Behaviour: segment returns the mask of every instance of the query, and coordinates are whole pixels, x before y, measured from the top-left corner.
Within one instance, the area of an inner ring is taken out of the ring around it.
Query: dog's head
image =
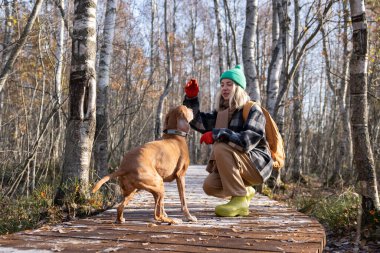
[[[164,130],[173,129],[180,130],[178,131],[188,132],[190,129],[189,123],[193,118],[193,113],[192,109],[190,109],[183,105],[181,105],[170,109],[165,118]]]

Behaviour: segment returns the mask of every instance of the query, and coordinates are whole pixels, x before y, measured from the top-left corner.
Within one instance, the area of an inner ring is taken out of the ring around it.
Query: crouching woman
[[[246,80],[239,64],[236,67],[223,73],[220,78],[220,88],[216,96],[215,110],[211,112],[200,112],[198,95],[199,85],[195,79],[190,80],[185,87],[186,95],[183,104],[192,109],[194,114],[194,119],[189,123],[193,129],[202,133],[200,142],[213,146],[211,155],[207,167],[209,174],[206,178],[203,185],[204,192],[209,195],[221,198],[229,198],[229,202],[215,207],[215,214],[224,217],[245,216],[249,215],[249,204],[255,193],[253,186],[261,184],[267,180],[271,174],[273,162],[265,136],[265,117],[259,105],[254,104],[250,109],[247,119],[243,120],[243,107],[250,99],[245,91],[246,85]]]

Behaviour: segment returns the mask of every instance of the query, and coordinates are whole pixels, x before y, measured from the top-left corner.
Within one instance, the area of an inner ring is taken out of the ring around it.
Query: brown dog
[[[170,110],[165,119],[164,135],[162,140],[154,141],[147,143],[128,152],[123,159],[118,170],[102,178],[95,186],[92,191],[94,193],[106,182],[111,179],[118,177],[120,185],[123,191],[124,199],[117,208],[117,222],[121,223],[125,221],[123,217],[123,210],[136,192],[141,189],[148,191],[153,195],[155,200],[154,217],[156,220],[164,222],[175,223],[173,219],[168,218],[164,210],[164,205],[163,201],[165,192],[164,186],[164,182],[170,182],[176,179],[181,203],[182,210],[187,221],[197,221],[196,217],[192,216],[188,210],[185,197],[185,181],[184,177],[189,164],[189,153],[186,138],[187,133],[190,128],[189,123],[193,118],[192,110],[186,107],[181,105]]]

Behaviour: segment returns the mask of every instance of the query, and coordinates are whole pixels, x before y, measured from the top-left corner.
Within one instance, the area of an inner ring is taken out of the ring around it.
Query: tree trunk
[[[237,65],[239,64],[239,60],[237,48],[236,35],[235,27],[233,26],[232,19],[230,11],[227,0],[224,0],[224,3],[227,15],[228,22],[231,30],[233,42],[233,50],[235,58],[235,64]]]
[[[159,139],[161,136],[162,128],[162,124],[163,106],[164,100],[169,93],[169,92],[172,87],[172,70],[171,49],[169,37],[168,24],[168,7],[167,0],[165,0],[164,5],[164,10],[165,22],[164,20],[165,28],[165,36],[166,58],[166,64],[167,79],[165,88],[159,99],[159,103],[158,103],[155,123],[155,139]],[[175,13],[173,13],[173,18],[175,17]]]
[[[65,31],[65,24],[64,18],[66,18],[61,16],[58,29],[57,42],[56,56],[57,62],[56,61],[55,80],[54,84],[55,86],[55,95],[54,93],[55,102],[60,106],[62,103],[62,91],[63,59],[64,53]],[[59,144],[61,143],[62,123],[62,119],[61,110],[58,110],[54,117],[54,123],[53,121],[54,126],[55,136],[54,144],[52,147],[51,153],[53,157],[52,160],[54,161],[58,160],[59,152]],[[63,10],[68,10],[65,7],[65,0],[60,0],[58,3]]]
[[[344,170],[342,174],[347,176],[352,174],[351,168],[352,168],[353,147],[352,146],[352,136],[349,116],[350,112],[348,106],[347,98],[349,94],[348,84],[349,74],[349,63],[350,53],[348,49],[348,35],[349,15],[348,4],[346,1],[342,1],[343,3],[343,19],[344,17],[343,26],[343,54],[342,77],[340,91],[338,101],[340,104],[339,108],[340,108],[342,131],[342,138],[340,139],[338,157],[336,160],[340,162],[335,166],[340,166]]]
[[[95,169],[97,176],[101,178],[108,174],[108,163],[107,159],[108,155],[108,134],[109,130],[108,123],[108,92],[110,69],[110,65],[113,49],[113,42],[115,26],[116,14],[117,0],[107,0],[103,34],[103,45],[101,46],[97,82],[97,88],[96,113],[96,128],[94,148],[94,153]]]
[[[271,115],[274,115],[275,104],[278,94],[280,82],[281,66],[282,66],[283,58],[282,48],[280,45],[279,37],[280,39],[280,34],[279,15],[278,17],[279,9],[278,11],[279,6],[277,3],[278,0],[272,0],[272,11],[273,15],[272,22],[272,49],[271,60],[268,69],[267,92],[267,97],[266,106]]]
[[[279,131],[283,135],[284,133],[285,111],[285,107],[283,103],[278,103],[279,100],[282,99],[281,94],[282,91],[287,90],[286,88],[289,84],[290,81],[288,77],[288,61],[289,55],[288,51],[289,43],[290,19],[288,15],[288,10],[289,0],[279,0],[277,4],[278,4],[278,12],[280,27],[280,36],[278,42],[280,48],[281,46],[282,58],[282,62],[280,78],[280,86],[279,84],[280,91],[277,96],[274,111],[273,116],[276,121]]]
[[[191,23],[190,30],[192,53],[192,63],[191,76],[195,78],[197,72],[196,68],[197,64],[196,53],[196,37],[197,19],[197,8],[196,3],[192,2],[189,7],[190,9],[190,17]]]
[[[218,50],[218,55],[219,73],[219,77],[224,71],[223,52],[223,45],[222,30],[220,18],[219,9],[219,0],[214,0],[214,6],[216,23],[217,31]]]
[[[55,203],[62,206],[66,201],[65,196],[69,194],[79,193],[87,195],[89,183],[89,174],[91,155],[95,133],[96,113],[96,72],[95,68],[96,56],[96,12],[97,0],[75,0],[74,5],[72,55],[69,89],[69,96],[70,100],[69,109],[69,116],[66,131],[66,142],[62,173],[61,185],[55,197]]]
[[[258,7],[258,0],[247,0],[246,9],[246,21],[243,39],[242,51],[244,68],[244,72],[247,79],[247,84],[248,92],[251,98],[256,101],[260,103],[261,102],[259,85],[258,78],[257,74],[255,49],[256,45],[256,31],[257,27]]]
[[[290,181],[296,182],[300,179],[302,171],[302,127],[301,129],[302,121],[302,103],[303,97],[302,92],[300,88],[300,73],[299,68],[295,74],[293,82],[293,98],[294,102],[293,111],[293,131],[294,137],[293,141],[294,149],[294,159],[293,166],[289,167],[290,177]],[[298,0],[294,0],[294,32],[293,47],[295,51],[293,58],[298,54],[297,41],[299,37],[300,19],[299,14],[300,8]]]
[[[326,171],[326,179],[324,183],[325,185],[334,184],[340,180],[341,176],[341,168],[340,163],[342,160],[336,162],[334,165],[339,165],[334,167],[330,162],[331,158],[335,158],[335,152],[332,146],[342,138],[338,133],[336,126],[335,128],[336,122],[337,100],[337,88],[334,84],[334,82],[331,76],[332,68],[330,60],[330,53],[328,49],[329,48],[328,43],[328,37],[325,32],[324,25],[322,25],[320,31],[321,31],[322,39],[323,54],[325,63],[325,70],[327,81],[328,86],[332,93],[333,98],[331,107],[332,115],[332,119],[328,121],[332,121],[331,127],[329,131],[330,133],[329,135],[330,147],[326,149],[328,150],[326,159],[324,159],[325,163],[325,168],[329,171]]]
[[[156,20],[157,10],[157,5],[156,0],[151,0],[151,21],[150,42],[150,65],[149,72],[150,70],[149,79],[149,85],[153,88],[155,84],[155,80],[154,76],[156,68],[156,59],[158,59],[158,49],[157,51],[158,40],[155,35],[155,30],[158,26],[158,20]],[[151,135],[150,139],[154,139],[155,137],[155,132],[152,132]],[[154,107],[154,103],[151,104],[152,112]]]
[[[2,91],[5,83],[9,74],[13,67],[13,65],[17,58],[19,53],[20,53],[21,49],[25,43],[32,28],[43,2],[43,0],[36,0],[36,1],[30,16],[29,17],[26,25],[21,35],[19,40],[16,44],[16,45],[11,52],[10,51],[9,57],[5,65],[0,74],[0,94]]]
[[[379,199],[374,161],[370,141],[368,126],[368,115],[367,92],[368,92],[367,81],[368,51],[368,35],[367,24],[364,0],[350,0],[351,17],[353,32],[352,38],[353,48],[350,64],[350,84],[351,106],[352,112],[351,121],[354,151],[353,154],[354,164],[358,174],[358,190],[362,200],[361,206],[362,210],[362,231],[364,236],[369,226],[371,216],[370,211],[380,211]]]

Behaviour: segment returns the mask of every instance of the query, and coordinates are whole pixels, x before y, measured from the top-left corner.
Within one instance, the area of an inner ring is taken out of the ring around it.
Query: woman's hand
[[[207,144],[213,144],[214,142],[213,136],[212,135],[212,131],[210,131],[205,133],[201,136],[200,140],[200,144],[204,143]]]
[[[185,92],[187,97],[189,98],[193,98],[197,96],[199,91],[199,86],[196,79],[191,79],[185,86]]]

